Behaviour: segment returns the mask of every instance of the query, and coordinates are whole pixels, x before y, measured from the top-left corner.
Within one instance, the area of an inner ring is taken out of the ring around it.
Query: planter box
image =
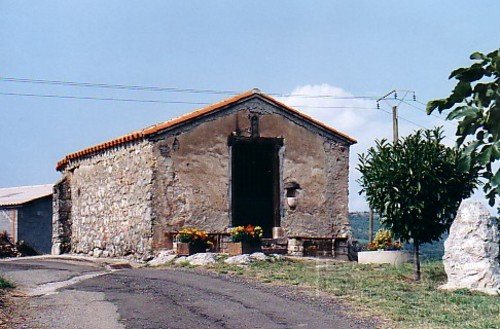
[[[202,253],[206,252],[206,246],[199,244],[185,243],[181,242],[177,242],[176,247],[176,251],[177,255],[182,256],[189,256],[198,253]]]
[[[260,243],[238,242],[228,242],[227,245],[227,253],[231,256],[239,255],[244,254],[250,254],[256,252],[260,252],[261,250],[261,245]]]
[[[363,264],[389,264],[399,266],[409,261],[410,259],[410,253],[405,251],[395,250],[397,251],[386,251],[381,250],[377,251],[368,251],[358,252],[358,263]]]

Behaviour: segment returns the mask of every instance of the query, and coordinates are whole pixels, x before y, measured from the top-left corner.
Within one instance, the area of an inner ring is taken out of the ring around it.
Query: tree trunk
[[[414,280],[418,282],[421,278],[420,260],[419,249],[419,242],[415,240],[414,241]]]

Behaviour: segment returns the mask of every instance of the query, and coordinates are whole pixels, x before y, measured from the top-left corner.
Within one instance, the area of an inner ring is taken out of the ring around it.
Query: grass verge
[[[391,321],[398,328],[478,328],[482,329],[500,328],[500,297],[491,296],[462,290],[451,292],[438,290],[437,287],[445,282],[446,276],[441,262],[427,262],[423,264],[423,280],[419,283],[413,283],[411,263],[402,267],[361,265],[354,263],[336,263],[321,261],[284,260],[277,262],[257,262],[245,267],[226,265],[222,261],[207,268],[218,273],[242,276],[273,284],[284,285],[294,285],[322,293],[326,293],[348,304],[361,315],[378,317]]]
[[[1,277],[0,278],[0,292],[1,294],[1,290],[9,288],[14,288],[13,284],[8,281],[5,279]]]

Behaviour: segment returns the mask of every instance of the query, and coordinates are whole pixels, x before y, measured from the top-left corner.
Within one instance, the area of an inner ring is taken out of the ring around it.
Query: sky
[[[360,211],[368,209],[363,197],[358,194],[357,154],[374,145],[374,139],[392,138],[391,107],[398,104],[401,137],[421,127],[444,126],[448,137],[447,144],[453,145],[455,126],[441,117],[427,116],[423,110],[428,99],[447,97],[454,84],[447,76],[457,67],[470,65],[469,55],[475,51],[489,52],[500,47],[498,28],[499,1],[270,1],[0,1],[0,79],[0,130],[0,187],[54,183],[60,176],[54,165],[67,154],[161,121],[169,119],[227,97],[224,93],[192,92],[187,89],[241,92],[256,87],[267,93],[282,95],[281,100],[356,138],[359,143],[352,147],[350,162],[350,211]],[[147,91],[26,83],[11,78],[179,88],[175,90]],[[378,110],[374,99],[396,89],[405,102],[382,101]],[[120,101],[115,99],[158,101],[154,102]],[[61,96],[89,98],[93,99],[60,98]],[[328,97],[302,97],[323,95]]]

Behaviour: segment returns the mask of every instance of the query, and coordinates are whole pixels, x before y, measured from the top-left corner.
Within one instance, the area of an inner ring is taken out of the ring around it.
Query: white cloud
[[[296,108],[305,113],[357,139],[358,143],[351,147],[350,163],[349,196],[349,205],[350,211],[363,211],[369,209],[363,195],[359,195],[360,187],[356,180],[361,176],[356,168],[358,161],[358,154],[363,153],[370,147],[375,145],[375,140],[385,138],[392,141],[392,116],[388,104],[382,103],[380,111],[376,109],[376,104],[375,100],[359,99],[352,99],[353,95],[344,89],[327,84],[299,86],[290,93],[291,97],[285,97],[280,100]],[[401,104],[400,114],[405,118],[409,118],[413,123],[406,121],[400,117],[399,124],[399,137],[404,136],[420,128],[419,125],[429,128],[436,126],[444,126],[446,136],[451,137],[442,141],[449,146],[454,144],[454,127],[438,118],[428,116],[423,113],[416,113],[417,109]],[[315,96],[332,96],[330,97],[304,97],[304,95]],[[325,107],[345,107],[343,108],[323,108]]]
[[[351,211],[362,210],[369,209],[363,196],[359,195],[360,186],[355,182],[360,176],[359,172],[355,169],[358,161],[358,154],[366,151],[368,147],[373,146],[375,139],[386,138],[390,138],[391,132],[391,117],[380,111],[377,111],[375,102],[370,100],[348,98],[355,96],[341,88],[332,86],[327,84],[309,85],[297,87],[290,93],[291,97],[282,98],[282,101],[319,120],[357,139],[359,142],[351,147],[350,165],[349,198],[349,207]],[[317,96],[331,96],[329,97],[304,97],[304,95]],[[335,107],[333,108],[323,108],[325,107]],[[334,108],[336,107],[346,107],[344,108]]]

